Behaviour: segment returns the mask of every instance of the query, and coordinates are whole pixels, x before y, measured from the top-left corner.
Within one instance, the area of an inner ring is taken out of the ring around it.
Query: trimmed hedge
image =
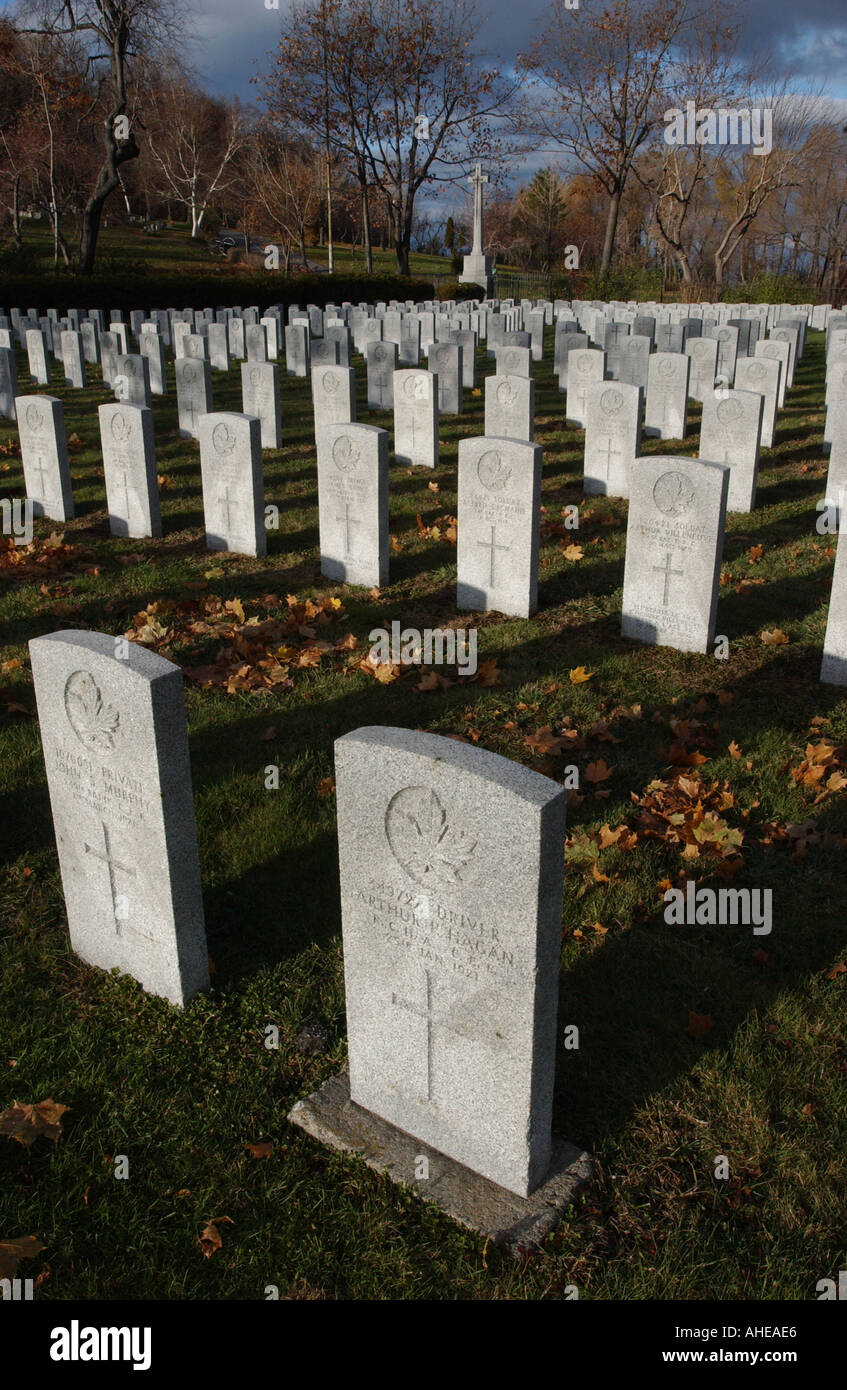
[[[297,304],[304,308],[309,302],[322,307],[328,302],[410,299],[417,301],[436,298],[431,280],[393,275],[305,274],[284,276],[278,272],[252,272],[222,264],[218,267],[195,274],[154,275],[134,273],[86,277],[69,275],[0,275],[0,304],[3,308],[54,307],[63,314],[69,307],[110,309],[119,307],[194,308],[257,304],[261,306]]]
[[[457,302],[475,299],[482,299],[485,294],[484,288],[480,285],[468,283],[461,283],[456,279],[447,279],[439,282],[437,289],[437,297],[439,301],[453,300]]]

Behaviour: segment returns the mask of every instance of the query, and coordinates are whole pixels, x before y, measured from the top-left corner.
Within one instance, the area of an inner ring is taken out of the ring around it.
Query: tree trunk
[[[16,248],[20,249],[22,245],[22,241],[20,223],[20,191],[21,173],[15,175],[13,186],[12,219],[12,230],[13,240]]]
[[[93,271],[98,239],[106,200],[119,184],[118,170],[120,165],[139,156],[140,151],[131,130],[128,139],[118,147],[114,134],[114,117],[123,114],[122,107],[110,115],[104,123],[105,157],[97,178],[95,188],[83,211],[79,248],[78,272],[83,275],[91,275]]]
[[[622,190],[618,188],[613,191],[610,197],[600,269],[600,275],[603,280],[607,277],[612,261],[620,207]]]
[[[365,271],[369,274],[373,272],[373,251],[372,247],[368,193],[366,180],[361,187],[362,197],[362,236],[365,253]]]

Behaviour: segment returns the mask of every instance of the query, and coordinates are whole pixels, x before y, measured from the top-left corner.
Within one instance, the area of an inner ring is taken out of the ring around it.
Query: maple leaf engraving
[[[435,793],[425,788],[407,788],[393,799],[386,816],[386,826],[392,851],[404,870],[418,883],[427,884],[436,881],[446,885],[461,883],[462,875],[476,847],[476,842],[462,830],[451,825],[444,809]]]
[[[69,720],[81,742],[86,746],[109,751],[114,747],[114,738],[120,723],[120,714],[114,706],[104,704],[99,689],[89,672],[76,672],[68,680],[65,693],[65,704]]]

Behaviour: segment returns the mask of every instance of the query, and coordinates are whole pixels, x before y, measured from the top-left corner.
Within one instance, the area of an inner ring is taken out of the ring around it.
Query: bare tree
[[[711,0],[610,0],[602,10],[569,10],[555,0],[546,29],[531,51],[520,59],[521,69],[530,80],[522,122],[528,132],[571,154],[581,168],[593,175],[607,193],[608,205],[600,273],[605,278],[611,265],[622,196],[638,153],[662,120],[667,105],[666,76],[672,69],[672,50],[690,33]]]
[[[789,93],[783,83],[778,89],[762,94],[759,101],[763,110],[772,112],[773,126],[770,149],[754,153],[746,146],[727,146],[723,151],[714,185],[718,200],[721,226],[713,256],[715,281],[719,288],[724,284],[727,267],[757,219],[783,189],[800,186],[803,164],[810,156],[809,144],[815,122],[816,98]]]
[[[322,158],[306,142],[287,139],[277,128],[262,127],[250,145],[249,154],[250,177],[256,203],[286,246],[286,271],[290,268],[291,248],[296,243],[304,269],[308,267],[306,244],[308,231],[317,221],[324,191]]]
[[[203,93],[183,73],[171,72],[155,93],[145,125],[147,142],[157,173],[160,192],[184,206],[188,212],[192,238],[198,238],[208,208],[213,199],[228,189],[234,181],[236,160],[248,137],[247,120],[237,101],[223,103]]]
[[[109,197],[120,185],[120,167],[139,156],[139,146],[127,115],[129,65],[142,48],[148,61],[153,51],[167,40],[173,42],[181,35],[181,21],[176,17],[178,12],[164,0],[41,0],[37,19],[32,26],[22,26],[22,32],[47,34],[56,38],[79,36],[89,49],[87,61],[97,80],[97,101],[92,113],[103,125],[103,156],[94,184],[82,212],[79,248],[78,271],[88,276],[93,270],[104,207]]]
[[[288,124],[296,120],[316,141],[325,139],[360,186],[362,224],[370,270],[370,196],[375,190],[382,202],[401,273],[407,275],[418,193],[442,180],[455,180],[470,159],[495,148],[490,118],[502,112],[514,85],[502,80],[498,71],[481,63],[472,51],[479,25],[472,0],[309,0],[295,5],[283,30],[277,69],[269,83],[267,97],[272,113]]]

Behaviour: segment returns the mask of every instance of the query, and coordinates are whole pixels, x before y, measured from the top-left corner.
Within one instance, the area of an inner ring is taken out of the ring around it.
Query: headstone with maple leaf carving
[[[631,468],[640,450],[643,393],[640,387],[617,381],[595,382],[585,390],[586,420],[584,455],[584,490],[588,494],[628,497]]]
[[[74,507],[62,401],[47,394],[17,397],[15,403],[27,498],[32,502],[33,516],[62,521],[74,518]]]
[[[330,363],[326,364],[312,363],[311,374],[315,437],[324,425],[344,422],[349,423],[355,421],[355,370],[351,367],[344,367]]]
[[[179,432],[181,437],[199,438],[200,420],[213,409],[211,371],[210,363],[204,359],[181,357],[175,360],[174,367],[177,397]]]
[[[760,448],[760,440],[764,401],[761,393],[725,388],[707,395],[703,402],[699,449],[699,458],[727,465],[730,470],[727,510],[731,512],[750,512],[755,505]]]
[[[779,409],[783,409],[785,404],[785,395],[788,388],[788,373],[790,353],[790,348],[787,342],[774,339],[769,339],[757,342],[753,354],[754,358],[774,358],[780,361],[782,370],[780,376],[779,399],[778,403]]]
[[[85,358],[82,333],[71,330],[65,330],[60,334],[61,348],[61,357],[64,369],[65,386],[81,389],[86,386]]]
[[[586,396],[588,388],[595,382],[603,382],[605,375],[605,350],[593,348],[581,348],[568,351],[567,370],[566,425],[585,429],[587,414]]]
[[[777,415],[780,380],[782,369],[781,363],[776,359],[751,355],[740,359],[736,363],[735,385],[736,389],[747,392],[757,392],[762,395],[763,401],[762,419],[760,429],[760,448],[772,448]]]
[[[161,537],[162,531],[156,466],[153,415],[151,408],[119,402],[101,405],[98,411],[110,530],[112,535],[128,537]]]
[[[439,431],[437,397],[437,375],[422,369],[402,369],[393,373],[394,435],[395,462],[433,468],[439,462]]]
[[[496,348],[496,374],[502,376],[508,375],[528,377],[532,376],[532,365],[531,348],[507,344]]]
[[[398,346],[395,340],[387,338],[383,340],[375,340],[367,343],[366,348],[367,376],[367,398],[368,408],[372,410],[389,410],[393,403],[393,375],[397,368],[398,356]]]
[[[494,611],[525,618],[536,611],[540,513],[541,447],[510,438],[482,436],[459,441],[458,482],[457,601],[459,610]]]
[[[117,360],[117,370],[113,382],[113,387],[117,399],[134,405],[151,407],[151,396],[149,358],[140,354],[119,354]]]
[[[146,990],[180,1005],[208,986],[209,979],[181,673],[177,666],[139,646],[99,632],[62,631],[32,640],[29,645],[39,723],[72,947],[88,963],[109,971],[116,967],[139,981]]]
[[[686,431],[688,385],[691,358],[683,352],[662,352],[651,354],[648,364],[647,387],[645,404],[644,431],[646,436],[662,439],[683,439]]]
[[[384,429],[347,422],[322,424],[316,431],[321,572],[327,578],[344,583],[382,587],[388,580],[388,434]]]
[[[437,341],[430,344],[427,349],[429,369],[436,374],[438,381],[438,402],[440,414],[457,414],[463,412],[463,349],[457,344]]]
[[[264,493],[261,448],[261,429],[259,418],[232,412],[213,412],[201,417],[199,432],[203,501],[207,548],[256,556],[265,555],[267,548],[267,539],[264,521]]]
[[[32,380],[41,385],[48,385],[50,380],[50,369],[47,356],[47,335],[40,327],[27,328],[25,340],[29,369]]]
[[[588,349],[589,345],[588,335],[571,326],[574,321],[563,319],[556,324],[554,347],[554,370],[557,374],[560,391],[566,391],[568,382],[568,356],[571,350]]]
[[[307,377],[309,373],[309,331],[307,323],[300,322],[286,326],[284,333],[286,372],[287,376],[302,377]]]
[[[485,435],[515,439],[532,443],[534,433],[535,382],[530,375],[496,374],[485,379]],[[497,355],[506,354],[519,349],[500,348]]]
[[[702,401],[714,391],[717,369],[718,344],[714,337],[701,337],[687,338],[684,351],[691,361],[688,389],[689,396],[696,401]]]
[[[548,1223],[555,1219],[556,1193],[546,1185],[578,1151],[563,1152],[551,1134],[566,794],[559,784],[490,752],[427,733],[372,726],[345,735],[335,745],[341,897],[350,1078],[334,1078],[291,1112],[290,1119],[330,1144],[359,1150],[365,1159],[478,1229],[494,1234],[530,1237],[543,1203],[531,1194],[542,1194]],[[415,1155],[427,1155],[427,1175],[415,1174]]]
[[[260,421],[261,447],[279,449],[282,445],[282,428],[279,369],[276,363],[249,360],[241,365],[242,393],[242,410],[245,415],[255,416]]]
[[[658,455],[636,459],[631,470],[623,596],[622,635],[644,642],[702,653],[709,651],[715,631],[720,565],[723,548],[730,469],[722,464],[680,457]]]
[[[163,340],[153,324],[153,328],[142,331],[139,340],[139,354],[147,359],[151,394],[162,396],[167,394],[166,364]],[[211,325],[220,331],[225,332],[220,325]],[[211,336],[209,342],[211,348]]]

